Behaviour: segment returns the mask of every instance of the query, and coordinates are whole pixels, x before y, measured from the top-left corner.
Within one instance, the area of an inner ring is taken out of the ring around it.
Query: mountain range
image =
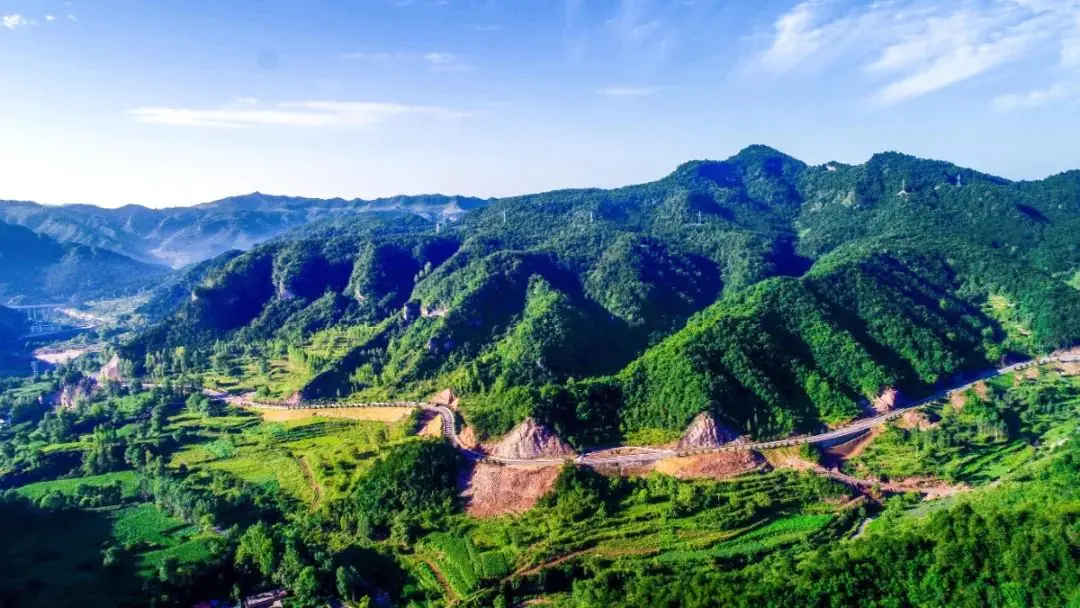
[[[231,250],[241,250],[310,223],[331,218],[370,213],[391,212],[411,213],[435,222],[449,222],[489,201],[473,198],[436,195],[392,197],[374,200],[317,199],[267,195],[255,193],[184,208],[153,209],[132,205],[111,210],[87,205],[46,206],[27,202],[0,201],[0,222],[6,223],[7,244],[0,243],[0,255],[14,256],[14,240],[24,243],[34,240],[25,234],[16,235],[16,226],[28,229],[39,237],[19,261],[21,267],[0,273],[0,298],[22,296],[33,299],[85,299],[107,295],[121,295],[162,276],[168,268],[178,268],[204,261]],[[34,277],[46,276],[45,285],[34,284]],[[70,283],[71,276],[87,279]],[[101,286],[92,289],[87,283]]]
[[[878,154],[862,165],[809,165],[767,147],[753,145],[725,161],[690,161],[657,182],[609,190],[567,190],[490,201],[439,228],[414,214],[382,213],[317,222],[197,269],[170,298],[158,299],[158,314],[175,309],[166,320],[125,346],[125,357],[148,368],[207,367],[224,361],[281,360],[272,373],[233,368],[229,373],[277,398],[381,397],[453,388],[463,396],[464,415],[481,434],[498,434],[531,415],[577,445],[618,441],[634,433],[675,433],[703,410],[742,434],[768,438],[849,420],[883,394],[922,394],[957,377],[1013,357],[1052,350],[1080,340],[1080,293],[1074,287],[1080,266],[1080,171],[1033,182],[1014,182],[947,163],[892,153]],[[188,361],[171,360],[180,345]]]
[[[469,210],[482,206],[487,202],[481,199],[438,195],[401,196],[371,200],[320,199],[267,195],[258,192],[189,207],[158,209],[130,205],[114,209],[104,209],[88,205],[48,206],[25,202],[0,201],[0,220],[25,227],[63,243],[73,243],[105,249],[148,263],[163,264],[176,268],[208,259],[231,249],[245,249],[304,224],[335,217],[381,211],[406,211],[430,219],[454,220]]]

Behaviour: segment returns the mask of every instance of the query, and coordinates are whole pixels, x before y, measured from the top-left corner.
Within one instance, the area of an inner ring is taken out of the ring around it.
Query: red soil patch
[[[831,468],[835,466],[840,462],[849,460],[858,456],[866,450],[873,441],[885,431],[885,427],[880,425],[871,428],[868,432],[850,441],[823,449],[822,452],[825,466]]]
[[[683,479],[692,478],[701,478],[724,479],[761,468],[765,465],[766,461],[758,452],[746,451],[728,452],[686,457],[670,458],[656,463],[655,470]]]
[[[560,470],[560,466],[536,467],[522,467],[504,466],[486,463],[478,463],[465,473],[462,480],[463,490],[461,494],[467,503],[466,512],[475,517],[480,518],[522,513],[532,508],[538,500],[552,489]]]

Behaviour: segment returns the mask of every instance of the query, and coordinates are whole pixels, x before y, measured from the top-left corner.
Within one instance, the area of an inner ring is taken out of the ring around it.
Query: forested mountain
[[[128,294],[144,288],[151,280],[169,272],[166,267],[140,262],[116,253],[94,247],[59,242],[47,236],[35,233],[24,227],[0,222],[0,303],[15,299],[29,300],[36,303],[84,300],[93,298]]]
[[[473,198],[436,195],[394,197],[372,200],[320,199],[278,196],[253,193],[186,208],[154,209],[131,205],[115,209],[104,209],[88,205],[47,206],[24,202],[0,202],[0,221],[20,225],[60,242],[86,245],[119,253],[148,263],[163,264],[177,268],[209,259],[232,249],[247,249],[270,238],[311,222],[337,217],[392,210],[413,213],[430,219],[453,220],[469,210],[484,205],[486,201]]]
[[[0,306],[0,345],[5,345],[14,341],[24,334],[27,329],[24,315],[16,311],[6,307]]]
[[[1080,340],[1080,293],[1066,284],[1080,269],[1080,171],[1035,182],[1012,182],[945,163],[891,153],[876,155],[864,164],[810,166],[767,147],[754,146],[725,161],[689,162],[658,182],[610,190],[569,190],[498,200],[441,227],[412,214],[382,214],[317,224],[222,261],[190,294],[171,319],[128,344],[125,355],[150,371],[177,367],[175,346],[185,346],[183,368],[244,357],[289,360],[290,377],[280,382],[264,371],[246,380],[283,399],[298,388],[306,399],[422,393],[451,386],[465,396],[466,417],[483,432],[500,433],[528,414],[537,417],[577,444],[611,441],[638,431],[682,429],[697,412],[709,410],[738,431],[766,438],[849,419],[887,387],[917,395],[961,373],[987,367],[1014,353],[1044,352]]]

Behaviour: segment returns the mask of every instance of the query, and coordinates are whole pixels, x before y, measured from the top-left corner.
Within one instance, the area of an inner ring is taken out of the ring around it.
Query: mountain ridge
[[[1016,183],[935,161],[894,153],[876,155],[862,166],[811,166],[765,146],[754,146],[725,161],[691,161],[657,181],[614,189],[561,190],[494,200],[440,229],[414,215],[376,215],[317,223],[275,238],[212,268],[172,316],[128,345],[126,356],[135,364],[151,361],[150,374],[178,346],[199,357],[270,359],[292,372],[241,378],[277,398],[416,395],[451,387],[461,396],[466,417],[481,433],[500,434],[530,415],[578,447],[651,430],[676,431],[705,410],[740,433],[760,438],[810,430],[859,415],[860,403],[895,385],[911,393],[925,392],[952,375],[989,366],[1004,357],[1040,352],[1080,340],[1080,292],[1064,283],[1080,266],[1074,235],[1080,228],[1080,184],[1068,178]]]

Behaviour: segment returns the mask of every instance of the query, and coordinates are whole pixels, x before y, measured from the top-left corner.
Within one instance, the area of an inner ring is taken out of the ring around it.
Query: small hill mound
[[[490,449],[491,455],[501,458],[525,460],[529,459],[571,457],[575,455],[572,448],[549,429],[531,418],[527,418]]]
[[[740,439],[739,435],[733,430],[717,422],[715,416],[709,412],[702,412],[694,418],[677,445],[677,449],[693,449],[714,448]]]

